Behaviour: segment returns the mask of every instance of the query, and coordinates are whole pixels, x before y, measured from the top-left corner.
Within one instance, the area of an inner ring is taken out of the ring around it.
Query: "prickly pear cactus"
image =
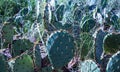
[[[41,68],[41,57],[40,48],[39,44],[37,44],[34,50],[33,57],[34,55],[34,60],[36,67]]]
[[[100,72],[100,70],[97,65],[93,60],[86,60],[80,64],[80,72]]]
[[[13,25],[11,24],[5,24],[2,29],[2,35],[4,40],[5,38],[5,42],[9,42],[10,43],[13,39],[14,32]]]
[[[104,31],[100,30],[96,32],[98,33],[97,34],[95,40],[95,59],[97,62],[98,63],[102,62],[101,61],[101,56],[103,52],[103,40],[104,38],[107,34],[107,32],[102,32]]]
[[[4,57],[0,55],[0,72],[8,72],[7,69],[7,64],[3,58]]]
[[[48,39],[46,44],[48,52],[49,59],[51,64],[52,64],[54,68],[60,68],[67,64],[67,63],[73,58],[75,49],[74,40],[72,36],[66,32],[64,31],[58,31],[54,33],[48,38]]]
[[[83,60],[87,57],[88,59],[88,55],[89,56],[93,53],[89,53],[93,51],[93,40],[92,35],[91,35],[87,33],[82,33],[80,34],[81,42],[78,43],[82,44],[79,46],[82,46],[80,50],[81,52],[81,54],[80,55],[82,60]],[[91,57],[89,58],[93,58],[95,57]]]
[[[29,40],[25,39],[20,39],[18,40],[14,40],[12,43],[12,56],[14,57],[19,55],[27,50],[28,50],[33,47],[33,42],[32,44]]]
[[[120,70],[120,51],[118,52],[112,56],[109,60],[108,64],[107,65],[106,72],[119,72]]]
[[[34,72],[34,68],[33,65],[34,67],[32,59],[29,55],[25,54],[21,55],[23,56],[18,57],[15,61],[13,68],[13,71],[16,72]]]
[[[108,34],[104,39],[104,46],[103,44],[104,48],[105,53],[116,53],[119,49],[120,51],[120,34],[111,33],[113,34]]]

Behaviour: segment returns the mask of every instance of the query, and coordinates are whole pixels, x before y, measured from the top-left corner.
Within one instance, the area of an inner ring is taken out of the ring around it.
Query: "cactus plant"
[[[33,47],[33,42],[32,44],[29,40],[25,39],[20,39],[18,40],[14,40],[12,44],[12,56],[14,57],[19,55],[27,50],[28,50]]]
[[[106,37],[104,39],[104,45],[103,45],[105,53],[113,53],[111,54],[118,52],[116,51],[120,50],[120,34],[111,33],[111,34],[106,35]]]
[[[4,40],[5,38],[5,42],[11,43],[11,42],[13,39],[14,32],[13,25],[11,24],[5,24],[2,29],[2,36]]]
[[[106,72],[119,72],[120,70],[120,51],[118,52],[112,56],[109,60],[108,64],[107,65]]]
[[[104,38],[107,34],[107,32],[103,32],[101,29],[97,31],[97,34],[95,40],[95,59],[97,63],[100,63],[101,61],[101,56],[103,52],[103,40]]]
[[[21,56],[16,58],[13,68],[13,71],[16,72],[34,72],[34,68],[33,65],[34,67],[32,59],[29,55],[25,54],[24,54],[22,55]]]
[[[54,33],[48,38],[46,45],[48,52],[49,59],[51,64],[52,64],[54,68],[60,68],[67,64],[72,58],[74,55],[75,48],[74,41],[73,37],[71,35],[64,31],[58,31]]]
[[[80,72],[100,72],[100,70],[97,65],[93,60],[86,60],[80,64]]]

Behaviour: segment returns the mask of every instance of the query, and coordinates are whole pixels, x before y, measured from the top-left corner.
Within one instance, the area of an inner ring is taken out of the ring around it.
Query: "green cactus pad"
[[[82,23],[81,28],[83,32],[90,32],[91,29],[93,29],[96,23],[94,19],[88,19],[86,20]]]
[[[48,55],[51,63],[52,64],[54,68],[60,68],[67,64],[73,57],[74,56],[75,46],[73,37],[66,32],[64,31],[58,31],[54,33],[48,38],[46,45],[47,44]]]
[[[9,24],[5,24],[2,29],[2,35],[4,40],[5,38],[5,42],[9,42],[10,43],[13,39],[14,32],[13,25]]]
[[[106,72],[120,72],[120,51],[118,52],[112,56],[109,60],[108,64],[107,65]]]
[[[14,40],[12,44],[12,48],[13,46],[12,51],[12,56],[14,57],[19,55],[29,49],[33,47],[33,42],[32,44],[29,40],[25,39],[20,39],[18,40]]]
[[[3,58],[4,57],[0,55],[0,72],[8,72],[7,69],[7,64]]]
[[[104,45],[103,45],[105,53],[113,53],[111,54],[118,52],[116,51],[120,50],[120,34],[116,34],[112,33],[113,34],[108,34],[104,39]]]
[[[40,48],[39,44],[37,44],[34,50],[34,54],[33,54],[36,67],[41,68],[41,57]]]
[[[100,72],[100,70],[97,65],[93,60],[86,60],[80,64],[80,72]]]
[[[84,60],[87,57],[87,58],[95,58],[93,56],[90,55],[94,52],[92,52],[93,50],[92,49],[93,49],[93,39],[92,36],[89,34],[88,33],[82,33],[80,34],[81,42],[79,42],[81,45],[80,46],[83,46],[81,47],[81,59]],[[92,53],[90,53],[91,51]],[[89,54],[90,53],[90,54]],[[88,57],[89,56],[89,57]]]
[[[21,56],[16,59],[13,67],[13,71],[16,72],[34,72],[34,68],[33,65],[34,67],[32,59],[29,55],[25,54]]]

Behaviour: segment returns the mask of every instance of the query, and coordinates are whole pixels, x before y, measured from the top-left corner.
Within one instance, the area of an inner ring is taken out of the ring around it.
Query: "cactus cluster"
[[[119,67],[119,56],[120,52],[118,52],[120,49],[120,16],[119,12],[120,4],[119,0],[0,0],[0,72],[78,72],[76,71],[85,72],[119,72],[120,68]]]

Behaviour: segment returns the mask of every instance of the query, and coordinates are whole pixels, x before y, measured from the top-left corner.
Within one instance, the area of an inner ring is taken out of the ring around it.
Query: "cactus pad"
[[[106,72],[119,72],[120,70],[120,52],[118,52],[112,56],[109,60],[108,64],[107,65]]]
[[[112,33],[113,34],[108,34],[104,39],[104,49],[105,53],[116,53],[119,49],[120,51],[120,34],[116,34]]]
[[[81,33],[80,37],[81,39],[80,45],[81,44],[80,46],[82,46],[81,49],[81,59],[83,59],[88,56],[89,56],[89,51],[94,51],[92,50],[93,48],[93,39],[91,35],[87,33]],[[91,52],[90,54],[92,54]],[[92,56],[92,58],[93,58],[93,57]]]
[[[13,25],[9,24],[5,24],[2,29],[2,35],[4,40],[5,38],[5,42],[9,42],[10,43],[13,39],[14,32]]]
[[[41,66],[41,57],[40,48],[39,44],[37,44],[34,50],[34,58],[36,67],[40,68]]]
[[[8,72],[7,69],[6,63],[7,64],[3,58],[4,57],[0,55],[0,72]]]
[[[103,52],[103,40],[104,38],[107,34],[107,32],[103,32],[102,30],[99,30],[97,33],[95,41],[95,58],[98,63],[102,62],[101,61],[100,58],[101,60],[101,56]]]
[[[85,60],[80,66],[81,69],[80,72],[100,72],[100,70],[95,62],[91,60]]]
[[[54,33],[53,33],[47,41],[47,44],[46,42],[47,46],[48,54],[50,61],[54,68],[60,68],[67,64],[73,57],[74,56],[75,46],[73,37],[66,32],[64,31],[58,31]]]
[[[13,67],[14,72],[34,72],[33,62],[31,57],[29,55],[25,54],[21,55],[23,56],[18,57],[15,61],[15,63]]]
[[[96,23],[95,20],[91,19],[87,19],[89,20],[85,20],[85,22],[83,22],[83,24],[81,26],[82,31],[85,32],[90,32],[91,29],[93,29]]]
[[[33,47],[33,42],[32,44],[29,40],[25,39],[21,39],[17,40],[14,40],[12,44],[13,48],[12,49],[12,54],[14,58],[15,56],[19,55],[27,50],[28,50]]]
[[[56,13],[58,21],[61,21],[63,19],[64,11],[64,7],[66,6],[62,5],[61,5],[56,9]]]

